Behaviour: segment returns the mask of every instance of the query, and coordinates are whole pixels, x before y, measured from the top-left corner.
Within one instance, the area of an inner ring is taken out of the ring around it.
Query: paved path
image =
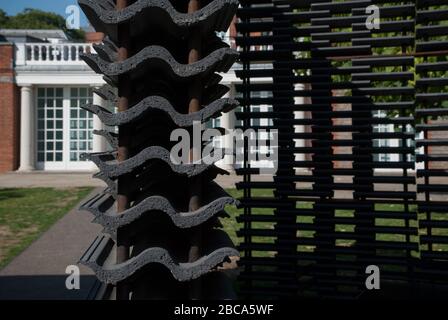
[[[78,260],[101,230],[99,225],[91,223],[92,216],[85,212],[79,212],[75,207],[18,256],[8,265],[0,271],[0,300],[13,299],[86,299],[95,283],[95,278],[92,272],[87,268],[80,266],[81,275],[80,290],[67,290],[65,286],[66,275],[65,271],[67,266],[76,264]]]
[[[92,173],[55,173],[41,172],[35,171],[37,172],[25,173],[19,173],[13,172],[0,175],[0,188],[18,188],[41,187],[52,187],[57,188],[90,186],[97,187],[105,185],[101,180],[92,178]]]
[[[36,171],[29,173],[12,173],[0,174],[0,188],[17,188],[40,187],[52,187],[56,188],[77,187],[87,186],[98,187],[105,187],[105,184],[99,179],[92,178],[93,172],[75,173],[53,173]],[[237,181],[242,181],[242,177],[234,174],[217,176],[216,182],[224,188],[234,188]],[[391,190],[402,191],[402,185],[388,184],[376,184],[375,190],[389,191]],[[335,193],[335,198],[352,198],[352,191],[338,190]],[[273,177],[270,175],[251,176],[251,181],[272,181]],[[352,178],[344,176],[337,176],[334,182],[343,183],[352,183]],[[296,183],[296,189],[311,189],[312,183]],[[448,184],[448,179],[444,177],[432,179],[434,184]],[[444,195],[433,193],[432,201],[443,200]],[[415,191],[415,186],[409,184],[409,191]],[[310,172],[296,172],[299,174],[310,174]],[[381,175],[394,175],[390,173],[386,174],[382,173]],[[424,194],[419,194],[420,198]]]
[[[57,188],[90,186],[97,187],[105,186],[105,184],[99,179],[92,178],[93,173],[89,172],[79,173],[80,172],[74,173],[52,173],[35,171],[37,172],[25,173],[19,173],[13,172],[4,174],[0,174],[0,188],[18,188],[41,187],[52,187]],[[225,176],[219,176],[216,180],[220,185],[226,188],[233,188],[236,181],[241,181],[242,178],[235,175],[229,175]]]

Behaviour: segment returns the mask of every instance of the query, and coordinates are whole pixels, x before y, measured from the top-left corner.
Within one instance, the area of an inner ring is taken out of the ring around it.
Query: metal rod
[[[198,112],[201,108],[202,92],[202,84],[201,79],[197,78],[189,85],[189,100],[188,113]],[[201,177],[194,177],[190,179],[189,192],[189,210],[192,211],[199,209],[201,205],[202,185]],[[201,57],[201,35],[200,30],[192,30],[189,40],[188,46],[189,50],[188,61],[189,64],[199,61]],[[201,254],[202,240],[202,229],[200,225],[192,230],[190,241],[189,257],[189,262],[193,262],[199,259]],[[201,279],[192,281],[189,293],[190,299],[200,299],[202,294],[201,291]],[[190,0],[188,4],[188,13],[193,13],[199,10],[201,5],[200,0]],[[201,159],[201,147],[199,146],[199,150],[194,147],[190,151],[190,163]]]
[[[129,57],[130,45],[130,35],[129,24],[126,23],[118,26],[118,61],[124,61]],[[118,92],[118,111],[121,112],[126,111],[129,107],[129,100],[131,93],[131,85],[129,77],[126,74],[119,77]],[[128,192],[129,183],[128,182],[128,176],[123,176],[118,179],[117,206],[117,215],[129,208],[130,204]],[[125,126],[121,126],[119,129],[119,141],[117,158],[118,162],[122,162],[129,158],[129,154],[130,136],[129,127]],[[121,245],[117,246],[116,259],[117,264],[121,263],[129,259],[129,247]],[[129,290],[128,286],[122,283],[118,283],[116,296],[117,300],[129,300]],[[116,10],[124,10],[128,5],[128,0],[117,0],[116,5]],[[119,232],[117,235],[117,242],[120,238]]]

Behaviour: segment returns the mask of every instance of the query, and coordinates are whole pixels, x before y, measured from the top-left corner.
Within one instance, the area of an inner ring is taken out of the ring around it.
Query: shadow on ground
[[[80,277],[80,290],[68,290],[65,285],[66,280],[68,275],[33,275],[31,276],[4,276],[0,277],[0,300],[88,300],[93,299],[97,291],[99,284],[94,275],[84,276]]]

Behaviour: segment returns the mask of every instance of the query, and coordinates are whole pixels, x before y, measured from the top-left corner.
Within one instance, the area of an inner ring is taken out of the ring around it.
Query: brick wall
[[[333,132],[333,140],[352,140],[352,132]],[[334,154],[352,154],[352,146],[334,146],[333,149]],[[333,118],[332,121],[334,126],[341,125],[352,125],[352,118]],[[332,111],[351,111],[351,104],[332,104]],[[334,161],[334,168],[347,168],[351,169],[353,162],[351,161]],[[345,92],[342,90],[333,90],[333,96],[344,96]]]
[[[13,59],[14,55],[14,45],[7,43],[0,43],[0,130],[0,137],[1,141],[0,146],[0,173],[3,172],[12,171],[17,169],[19,164],[19,119],[20,114],[19,110],[19,90],[14,81]]]
[[[100,32],[87,32],[85,35],[85,41],[88,43],[98,43],[102,42],[104,38],[104,34]]]
[[[428,153],[435,155],[448,155],[448,146],[432,146],[428,148]],[[429,161],[428,166],[429,169],[444,169],[448,168],[448,161]],[[429,131],[428,134],[428,139],[447,139],[447,131]],[[439,118],[435,120],[428,120],[428,124],[446,125],[448,123],[448,119],[444,118]]]

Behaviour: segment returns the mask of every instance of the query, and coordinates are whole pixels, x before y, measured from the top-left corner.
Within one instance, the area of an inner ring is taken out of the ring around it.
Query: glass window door
[[[82,109],[81,106],[92,102],[92,90],[89,88],[70,88],[70,123],[69,142],[70,146],[69,161],[77,163],[84,161],[80,159],[80,154],[94,150],[93,149],[93,114]]]
[[[90,162],[80,159],[80,154],[92,151],[93,139],[93,115],[80,108],[81,105],[92,102],[92,89],[88,87],[66,88],[59,87],[55,88],[37,88],[37,168],[41,170],[92,170],[94,167]]]

